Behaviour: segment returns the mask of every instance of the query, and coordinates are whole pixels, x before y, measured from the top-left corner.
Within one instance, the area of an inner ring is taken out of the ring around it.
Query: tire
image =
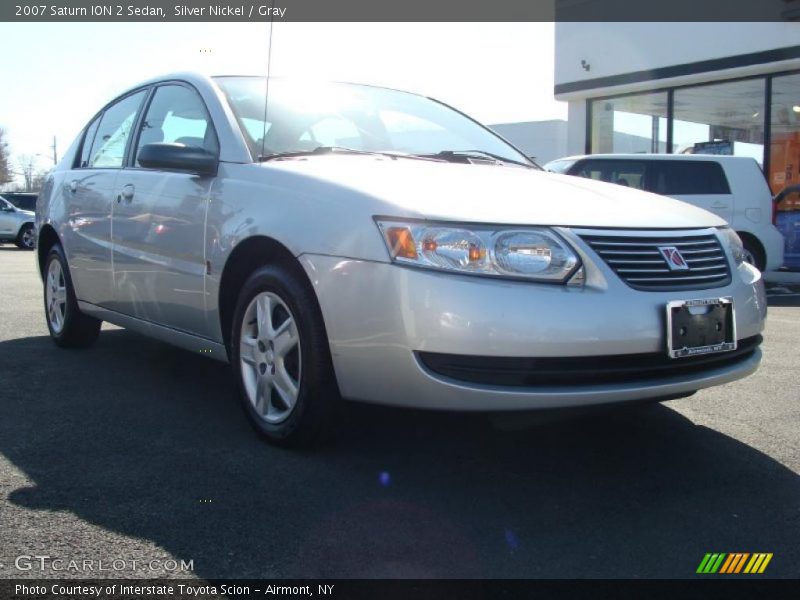
[[[766,266],[766,260],[764,250],[758,242],[748,236],[743,238],[743,241],[745,262],[747,262],[763,272]]]
[[[18,248],[25,250],[33,250],[35,247],[35,234],[34,225],[31,223],[26,223],[20,230],[16,239],[15,244]]]
[[[285,265],[274,264],[259,268],[246,281],[239,295],[232,324],[230,353],[242,404],[251,424],[268,441],[279,446],[296,447],[309,446],[320,442],[331,433],[341,400],[335,378],[324,324],[313,290],[308,282]]]
[[[95,341],[98,336],[102,322],[94,318],[81,313],[78,307],[69,271],[62,247],[57,243],[50,251],[45,262],[44,279],[44,297],[45,315],[51,338],[58,346],[67,348],[74,347],[88,347]]]

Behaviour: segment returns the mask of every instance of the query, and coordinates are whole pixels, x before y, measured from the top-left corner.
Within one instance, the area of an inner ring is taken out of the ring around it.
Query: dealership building
[[[648,152],[665,153],[711,153],[753,156],[762,166],[774,194],[786,186],[800,182],[800,22],[722,23],[593,23],[560,22],[556,24],[555,63],[555,98],[568,102],[567,154]],[[800,201],[794,200],[799,206],[787,205],[786,210],[800,210]]]

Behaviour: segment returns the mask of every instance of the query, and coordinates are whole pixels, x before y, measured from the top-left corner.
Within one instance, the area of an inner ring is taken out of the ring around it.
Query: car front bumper
[[[686,372],[672,373],[655,369],[648,375],[625,378],[581,377],[577,369],[575,380],[537,385],[513,385],[493,383],[491,377],[458,379],[429,368],[424,359],[428,353],[474,357],[570,359],[595,363],[599,357],[623,358],[619,355],[666,355],[665,305],[672,300],[730,296],[734,298],[737,339],[757,338],[763,328],[767,308],[764,288],[759,272],[745,264],[733,273],[731,284],[718,289],[674,292],[644,292],[631,289],[603,264],[588,262],[583,255],[587,273],[586,286],[578,287],[533,283],[449,274],[385,263],[305,254],[299,258],[317,292],[327,330],[336,374],[342,396],[355,400],[411,407],[462,410],[516,410],[578,406],[681,396],[703,388],[727,383],[747,376],[757,370],[762,352],[756,347],[731,360]]]

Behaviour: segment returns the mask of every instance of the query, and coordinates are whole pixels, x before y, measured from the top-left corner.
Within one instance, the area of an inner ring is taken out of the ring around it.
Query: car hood
[[[436,220],[501,224],[625,228],[691,228],[724,226],[726,221],[709,212],[677,200],[612,184],[518,167],[478,164],[461,164],[370,156],[326,155],[268,161],[261,166],[267,169],[293,173],[373,198],[376,202],[374,209],[385,216],[426,218]]]
[[[31,211],[18,209],[17,213],[18,212],[24,215],[29,217],[33,217],[35,216],[35,212]]]

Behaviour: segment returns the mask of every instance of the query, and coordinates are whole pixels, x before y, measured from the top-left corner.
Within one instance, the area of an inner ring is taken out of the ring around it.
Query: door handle
[[[127,202],[129,202],[133,199],[135,190],[134,186],[131,184],[126,184],[122,189],[120,193],[117,197],[117,202],[120,203],[123,199]]]
[[[69,189],[71,193],[75,193],[76,192],[78,187],[78,183],[77,180],[72,180],[70,184],[69,185]]]
[[[723,208],[727,208],[727,204],[718,200],[711,205],[713,209],[714,208],[720,209]]]

